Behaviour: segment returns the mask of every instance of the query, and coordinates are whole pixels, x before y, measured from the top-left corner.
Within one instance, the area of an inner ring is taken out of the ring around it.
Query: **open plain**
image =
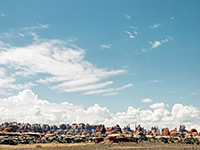
[[[137,143],[139,144],[133,143],[127,143],[111,144],[107,144],[97,143],[99,144],[91,143],[72,143],[68,144],[54,143],[50,143],[46,144],[32,144],[24,145],[20,144],[15,146],[7,145],[0,145],[0,150],[200,150],[200,145],[196,145],[180,144],[170,144],[152,143]]]

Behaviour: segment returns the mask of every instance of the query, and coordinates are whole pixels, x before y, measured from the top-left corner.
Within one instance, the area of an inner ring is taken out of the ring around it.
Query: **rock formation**
[[[170,135],[169,128],[165,128],[164,130],[163,128],[162,135],[162,136],[166,136]]]
[[[12,145],[21,144],[44,143],[50,143],[54,142],[63,143],[91,142],[101,143],[100,142],[113,144],[111,143],[129,142],[133,142],[137,143],[141,141],[150,142],[171,143],[175,142],[177,143],[196,144],[200,144],[200,136],[196,129],[192,129],[188,133],[183,124],[180,127],[178,132],[176,128],[170,131],[166,128],[162,130],[162,134],[160,135],[160,131],[158,127],[152,127],[151,130],[147,131],[139,125],[136,128],[135,133],[131,130],[130,125],[125,126],[122,131],[119,125],[117,125],[109,128],[105,128],[105,125],[101,124],[97,125],[92,125],[80,123],[73,123],[72,125],[68,124],[53,125],[43,124],[44,125],[36,124],[23,123],[11,122],[5,122],[0,125],[0,144],[8,144]],[[181,133],[186,132],[182,137]],[[150,134],[152,136],[146,136]]]
[[[170,136],[176,137],[180,137],[180,133],[178,131],[177,133],[177,128],[175,128],[175,129],[170,131]]]
[[[119,125],[115,125],[117,126],[111,127],[106,129],[106,134],[118,134],[122,133],[122,131]]]
[[[180,125],[179,130],[180,135],[183,137],[184,137],[187,132],[188,132],[185,127],[185,125]]]
[[[98,124],[95,132],[96,136],[97,135],[105,134],[106,133],[106,129],[104,125],[102,124],[99,125]]]
[[[136,130],[134,134],[135,135],[141,135],[139,136],[145,135],[144,127],[143,129],[139,124],[136,128]]]

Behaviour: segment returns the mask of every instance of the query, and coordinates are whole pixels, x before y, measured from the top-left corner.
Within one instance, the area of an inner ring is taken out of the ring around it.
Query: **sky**
[[[118,0],[105,1],[89,0],[84,1],[78,0],[44,0],[40,1],[30,0],[13,1],[9,0],[0,0],[0,7],[0,111],[0,122],[8,121],[49,123],[53,124],[78,122],[82,122],[94,124],[103,123],[109,126],[117,124],[123,126],[127,124],[140,124],[148,128],[155,125],[163,127],[168,126],[172,128],[184,123],[189,128],[194,127],[200,130],[200,64],[200,40],[199,36],[200,30],[200,0],[184,0],[180,1],[168,0],[163,1],[153,0],[128,0],[124,1]]]

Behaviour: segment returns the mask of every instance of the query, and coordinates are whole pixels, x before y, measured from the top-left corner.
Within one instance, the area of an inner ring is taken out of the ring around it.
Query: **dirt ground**
[[[137,144],[133,143],[128,143],[112,144],[99,144],[89,143],[63,144],[52,143],[50,144],[42,144],[18,145],[14,146],[6,145],[0,145],[0,150],[200,150],[200,145],[195,145],[177,144],[167,144],[149,143],[141,143]]]

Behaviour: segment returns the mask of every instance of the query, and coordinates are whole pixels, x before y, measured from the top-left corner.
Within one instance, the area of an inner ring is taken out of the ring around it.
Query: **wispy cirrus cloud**
[[[50,26],[47,24],[43,24],[37,23],[37,25],[36,26],[24,27],[23,27],[18,30],[24,31],[22,30],[28,30],[28,31],[32,30],[41,29],[49,29]]]
[[[111,92],[113,93],[108,93],[102,95],[104,96],[110,96],[120,94],[117,92]]]
[[[31,82],[26,82],[22,84],[16,83],[15,84],[16,80],[15,77],[11,76],[8,76],[6,73],[6,69],[2,67],[0,67],[0,84],[1,94],[4,95],[8,95],[12,94],[8,91],[12,90],[20,90],[30,88],[33,86],[35,86],[37,85]],[[5,88],[10,90],[6,91],[8,90],[3,90],[6,89]]]
[[[63,86],[57,85],[59,86],[54,86],[53,89],[57,89],[64,90],[66,92],[70,92],[85,91],[92,90],[102,88],[107,86],[113,84],[113,81],[106,81],[108,82],[101,83],[89,84],[80,86],[79,84],[78,88],[76,84],[76,87],[69,87]]]
[[[135,29],[133,30],[138,30],[138,27],[134,26],[130,26],[127,28]]]
[[[168,36],[164,39],[165,40],[150,42],[152,41],[148,42],[152,45],[151,48],[156,48],[162,44],[163,43],[170,42],[168,41],[174,39]]]
[[[6,15],[5,13],[1,13],[0,15],[3,17],[7,16]]]
[[[135,38],[138,34],[138,27],[131,25],[133,26],[129,26],[125,27],[128,29],[124,31],[125,33],[129,35],[129,38],[135,39]]]
[[[30,36],[35,38],[36,39],[38,38],[36,32],[38,30],[49,29],[50,26],[47,24],[43,24],[37,23],[37,25],[33,26],[26,27],[22,27],[17,29],[10,29],[10,31],[2,33],[0,36],[0,39],[4,39],[17,38],[24,38],[28,36],[29,38]]]
[[[134,39],[135,37],[132,33],[128,31],[123,31],[128,34],[130,38]]]
[[[131,16],[130,16],[126,14],[124,15],[127,20],[131,19]]]
[[[189,94],[191,95],[198,95],[200,93],[196,92],[192,92],[192,93]]]
[[[149,43],[153,46],[150,48],[156,48],[162,44],[160,41],[156,41],[152,42],[150,41]]]
[[[143,48],[141,51],[142,53],[146,53],[148,50]]]
[[[102,44],[104,45],[99,45],[103,48],[111,49],[111,46],[113,45],[109,44]]]
[[[64,41],[57,39],[50,40],[48,39],[41,39],[34,30],[41,29],[46,29],[50,27],[48,25],[44,25],[38,24],[38,26],[26,27],[17,30],[17,32],[12,32],[13,36],[20,36],[25,39],[28,34],[33,38],[31,42],[24,46],[14,46],[6,42],[0,41],[0,68],[2,77],[1,78],[0,89],[6,91],[18,90],[32,87],[41,84],[45,84],[51,89],[57,89],[63,92],[75,92],[92,90],[99,89],[103,88],[109,85],[113,84],[113,81],[102,82],[104,79],[124,73],[125,73],[125,69],[119,70],[110,70],[102,68],[98,68],[88,61],[84,59],[85,53],[84,49],[80,48],[71,41]],[[33,82],[19,82],[18,79],[20,78],[29,79]],[[22,31],[28,31],[26,32],[20,32]],[[16,35],[13,33],[19,33]]]
[[[150,81],[152,83],[156,83],[160,81],[158,80],[154,80]]]
[[[176,20],[175,19],[173,16],[169,18],[172,20]]]
[[[128,84],[121,87],[117,88],[112,88],[99,90],[95,90],[86,92],[84,94],[88,95],[93,94],[98,94],[112,92],[112,93],[118,91],[125,89],[129,87],[133,86],[133,84]]]
[[[161,24],[154,24],[149,27],[151,28],[157,28],[161,26]]]

